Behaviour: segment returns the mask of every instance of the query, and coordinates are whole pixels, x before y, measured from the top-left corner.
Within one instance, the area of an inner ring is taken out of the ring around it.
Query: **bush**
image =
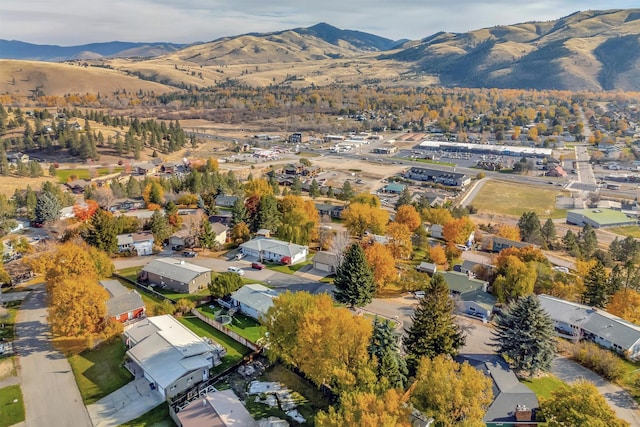
[[[567,354],[570,359],[612,381],[618,380],[624,376],[626,371],[624,363],[621,361],[619,356],[607,350],[592,342],[582,341],[576,344],[566,341],[560,345],[559,350]]]

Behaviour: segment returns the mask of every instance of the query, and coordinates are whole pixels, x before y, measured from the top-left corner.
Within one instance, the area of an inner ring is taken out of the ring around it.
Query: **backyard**
[[[119,167],[109,168],[103,167],[105,168],[94,168],[90,169],[86,168],[72,169],[56,169],[56,176],[61,183],[65,183],[69,181],[71,177],[75,177],[75,179],[89,179],[93,176],[95,177],[107,175],[113,173],[121,172],[125,169],[123,167]]]
[[[88,350],[76,355],[73,355],[68,358],[82,397],[85,404],[91,404],[123,386],[133,379],[131,375],[123,366],[126,349],[124,343],[118,339],[114,339],[113,341],[101,344],[96,350]]]
[[[528,211],[534,211],[541,218],[563,218],[566,214],[566,210],[556,208],[556,196],[561,195],[568,196],[568,192],[552,187],[546,188],[538,186],[519,184],[504,181],[490,180],[484,183],[476,196],[470,203],[482,214],[490,214],[507,215],[517,217]]]
[[[266,331],[266,328],[253,319],[246,316],[240,313],[235,313],[231,323],[225,326],[236,333],[254,343],[265,335]],[[226,311],[222,307],[214,306],[204,306],[198,309],[206,316],[215,320],[216,316],[224,312],[226,315]]]
[[[121,425],[120,427],[173,427],[176,425],[170,417],[168,404],[166,402],[135,419]]]
[[[566,384],[562,381],[553,375],[549,374],[543,377],[534,378],[526,380],[522,380],[522,384],[523,383],[534,392],[539,399],[547,399],[552,397],[552,393],[556,390]]]

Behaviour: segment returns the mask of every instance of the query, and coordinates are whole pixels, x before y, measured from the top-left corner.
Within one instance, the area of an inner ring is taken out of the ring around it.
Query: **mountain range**
[[[614,90],[640,91],[640,9],[577,12],[557,20],[497,26],[463,33],[436,33],[419,40],[393,40],[360,31],[344,30],[322,23],[309,27],[266,33],[252,33],[184,46],[170,43],[135,43],[113,42],[70,47],[32,45],[20,42],[0,40],[0,58],[7,58],[57,61],[81,58],[89,67],[84,68],[88,74],[95,67],[116,71],[124,77],[134,76],[175,88],[212,85],[227,81],[236,81],[247,85],[264,86],[276,83],[297,86],[340,84],[417,85],[436,84],[447,86],[574,90],[587,91]],[[0,91],[5,90],[0,81]]]

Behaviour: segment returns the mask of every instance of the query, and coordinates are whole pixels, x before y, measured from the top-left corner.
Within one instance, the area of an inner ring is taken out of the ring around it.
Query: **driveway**
[[[68,361],[63,354],[53,348],[50,342],[51,336],[47,322],[46,293],[43,285],[40,285],[26,298],[18,312],[16,320],[17,350],[19,357],[21,385],[25,405],[27,426],[39,426],[54,425],[73,427],[91,427],[92,425],[78,389]]]
[[[598,390],[605,398],[618,417],[630,423],[630,425],[636,427],[640,426],[640,413],[638,405],[629,394],[625,390],[618,386],[609,382],[595,373],[564,357],[557,357],[552,364],[552,373],[565,382],[571,383],[579,379],[584,379],[594,384]]]
[[[101,399],[96,403],[86,406],[94,427],[116,427],[140,416],[160,405],[164,400],[161,394],[157,391],[152,391],[149,383],[144,377],[131,382]]]

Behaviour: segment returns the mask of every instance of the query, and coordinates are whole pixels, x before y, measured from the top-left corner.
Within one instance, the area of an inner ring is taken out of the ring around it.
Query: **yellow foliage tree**
[[[50,288],[49,296],[50,302],[48,318],[54,335],[69,337],[86,337],[102,332],[107,324],[105,317],[107,313],[106,306],[108,295],[107,291],[92,278],[85,276],[78,276],[73,278],[65,278],[55,286]]]
[[[640,293],[632,289],[623,289],[613,294],[611,301],[606,307],[606,311],[633,323],[640,324]]]
[[[495,295],[499,302],[509,302],[519,297],[529,295],[533,292],[535,283],[537,278],[537,272],[534,263],[526,263],[513,255],[504,258],[505,268],[499,269],[502,273],[498,275],[494,282],[493,287]]]
[[[273,189],[267,180],[262,178],[258,179],[254,179],[250,180],[244,185],[245,194],[248,198],[254,196],[261,197],[267,195],[273,195]]]
[[[446,241],[458,244],[465,244],[471,233],[475,231],[476,227],[474,223],[467,217],[464,217],[453,220],[443,225],[443,236]]]
[[[364,232],[368,230],[375,234],[383,234],[389,219],[389,214],[386,210],[359,203],[351,203],[348,208],[343,211],[342,216],[345,221],[345,225],[350,232],[355,235],[360,236],[364,235]]]
[[[416,230],[422,223],[420,215],[416,210],[414,206],[410,205],[403,205],[399,207],[395,216],[394,222],[398,223],[403,224],[411,231]]]
[[[436,245],[429,248],[429,254],[431,262],[439,266],[447,266],[447,256],[444,248],[440,245]]]
[[[368,193],[358,193],[350,200],[354,203],[358,203],[370,205],[370,206],[380,208],[381,206],[380,199],[376,195]]]
[[[421,211],[421,215],[423,220],[431,224],[435,224],[444,225],[454,220],[453,216],[451,215],[450,211],[444,208],[426,208]]]
[[[411,238],[411,232],[407,226],[401,223],[393,222],[387,228],[388,243],[386,245],[395,259],[408,259],[410,256],[413,250]]]
[[[375,243],[365,248],[365,256],[374,273],[374,280],[378,290],[382,289],[388,283],[397,277],[397,271],[395,265],[395,260],[392,254],[387,247],[379,243]]]
[[[452,427],[457,426],[464,422],[464,426],[484,426],[482,419],[493,399],[492,384],[491,379],[467,363],[460,364],[445,355],[439,355],[433,359],[425,358],[421,359],[416,376],[416,384],[410,399],[414,406],[426,415],[434,418],[437,426]]]
[[[410,427],[410,408],[404,404],[401,393],[391,388],[381,396],[367,392],[347,392],[340,396],[340,408],[330,407],[327,413],[321,411],[316,415],[315,423],[316,427],[342,427],[346,426],[363,427]]]
[[[516,241],[520,241],[521,239],[520,233],[520,229],[515,225],[504,224],[500,224],[498,228],[497,235],[504,238]]]

